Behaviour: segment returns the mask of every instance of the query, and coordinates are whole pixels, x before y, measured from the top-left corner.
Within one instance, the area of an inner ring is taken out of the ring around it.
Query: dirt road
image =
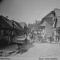
[[[17,54],[16,56],[12,57],[11,56],[11,60],[39,60],[39,58],[48,58],[46,57],[51,58],[55,58],[60,60],[59,58],[60,56],[60,44],[56,44],[44,43],[39,44],[37,43],[33,43],[34,46],[28,50],[28,51],[23,54]]]

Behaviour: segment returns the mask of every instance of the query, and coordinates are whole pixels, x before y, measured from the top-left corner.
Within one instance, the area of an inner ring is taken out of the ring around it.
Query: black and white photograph
[[[0,60],[60,60],[60,0],[0,0]]]

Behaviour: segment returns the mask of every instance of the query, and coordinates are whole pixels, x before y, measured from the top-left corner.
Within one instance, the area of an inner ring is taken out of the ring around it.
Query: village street
[[[59,58],[60,56],[60,44],[58,43],[59,44],[55,43],[54,44],[46,43],[33,43],[34,46],[32,47],[26,52],[22,54],[19,54],[21,53],[14,55],[16,56],[10,56],[11,60],[38,60],[42,58],[45,58],[43,59],[48,58],[50,59],[51,58],[55,58],[55,60],[60,60]]]

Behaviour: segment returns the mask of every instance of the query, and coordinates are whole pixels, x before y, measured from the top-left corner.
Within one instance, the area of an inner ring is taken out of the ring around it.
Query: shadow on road
[[[23,45],[19,45],[18,53],[21,53],[22,54],[26,52],[35,45],[31,44],[33,43],[28,42],[27,43]]]
[[[4,48],[8,46],[8,42],[5,40],[1,39],[0,42],[0,49]]]
[[[3,57],[1,56],[6,57],[14,55],[21,54],[22,54],[26,52],[35,45],[33,45],[33,44],[29,42],[23,45],[20,45],[20,49],[18,51],[17,46],[17,44],[11,43],[12,44],[8,44],[8,42],[3,40],[0,40],[0,57]]]

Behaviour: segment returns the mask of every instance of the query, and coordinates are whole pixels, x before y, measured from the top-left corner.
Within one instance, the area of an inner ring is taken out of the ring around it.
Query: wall
[[[47,36],[51,36],[53,32],[53,28],[50,24],[49,25],[47,21],[46,23],[45,30],[45,34],[47,34]]]

